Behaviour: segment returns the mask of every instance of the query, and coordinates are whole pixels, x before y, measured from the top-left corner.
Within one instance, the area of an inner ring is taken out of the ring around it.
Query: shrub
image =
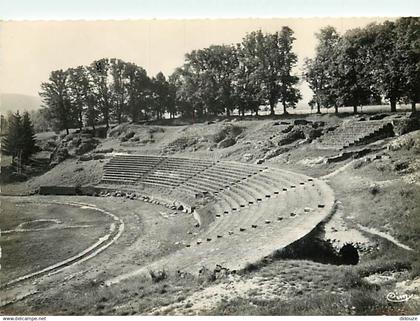
[[[148,128],[150,129],[148,130],[150,134],[157,133],[163,133],[164,131],[164,129],[160,127],[150,127],[152,128]]]
[[[377,184],[373,184],[370,188],[369,190],[371,194],[375,196],[376,195],[380,192],[380,188]]]
[[[373,315],[382,314],[390,308],[389,304],[386,300],[386,294],[380,291],[370,291],[362,290],[356,289],[358,290],[350,290],[350,304],[353,308],[354,312],[358,315]]]
[[[366,162],[363,160],[358,160],[353,164],[353,168],[356,169],[358,169],[362,167]]]
[[[218,143],[228,138],[232,138],[233,139],[237,136],[242,132],[242,128],[238,126],[230,125],[229,125],[225,127],[218,132],[213,135],[212,139],[214,143]]]
[[[218,143],[217,147],[220,148],[226,148],[232,146],[236,143],[235,139],[231,137],[228,137]]]
[[[149,269],[149,274],[153,282],[156,283],[161,282],[163,280],[167,279],[168,275],[166,271],[163,269],[164,270],[159,270],[155,272],[156,271],[150,270]]]
[[[367,285],[367,284],[361,277],[357,272],[351,269],[347,269],[342,275],[341,273],[341,278],[340,282],[345,289],[353,289],[362,287]]]
[[[251,263],[247,263],[244,268],[244,272],[251,272],[255,271],[259,269],[259,266],[257,264]]]

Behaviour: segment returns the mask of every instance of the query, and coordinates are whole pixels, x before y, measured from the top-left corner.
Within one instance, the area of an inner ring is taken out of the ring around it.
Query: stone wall
[[[39,190],[39,194],[44,195],[77,195],[76,191],[76,187],[72,186],[40,186]]]

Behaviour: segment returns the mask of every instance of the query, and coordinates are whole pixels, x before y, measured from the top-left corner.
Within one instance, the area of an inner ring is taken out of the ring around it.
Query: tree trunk
[[[412,112],[416,112],[416,102],[412,102],[411,104],[411,108]]]
[[[286,105],[285,101],[282,102],[283,108],[283,112],[284,114],[288,114]]]
[[[353,108],[353,112],[355,115],[358,111],[357,109],[357,105],[354,105]]]
[[[338,106],[334,106],[335,112],[335,114],[338,114]]]
[[[390,99],[391,112],[396,112],[396,98],[393,97],[391,98]]]
[[[226,116],[229,117],[230,117],[230,112],[229,108],[226,108]]]
[[[66,128],[66,134],[69,135],[69,130],[66,126],[65,130]]]
[[[317,114],[321,114],[320,107],[320,105],[318,101],[317,103]]]
[[[275,102],[271,100],[270,103],[270,115],[273,116],[275,115],[274,106],[275,108]]]
[[[83,125],[83,117],[82,113],[79,113],[79,128],[81,132]]]

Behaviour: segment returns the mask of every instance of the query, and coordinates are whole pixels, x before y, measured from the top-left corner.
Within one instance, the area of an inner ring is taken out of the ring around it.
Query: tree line
[[[46,107],[46,116],[55,122],[55,126],[68,132],[69,128],[77,127],[82,128],[84,124],[94,127],[98,124],[104,124],[109,127],[111,120],[115,120],[120,123],[128,117],[135,121],[152,117],[161,118],[166,111],[171,112],[171,96],[176,93],[166,80],[162,73],[158,73],[155,77],[149,78],[145,70],[135,64],[118,59],[103,58],[95,61],[90,66],[80,66],[63,70],[52,71],[48,82],[41,83],[41,90],[40,94]]]
[[[400,18],[394,22],[390,21],[350,30],[341,35],[332,27],[323,28],[317,35],[318,43],[313,58],[305,60],[303,73],[299,76],[297,70],[298,59],[293,50],[294,36],[293,30],[286,26],[273,33],[264,33],[260,30],[246,34],[241,43],[228,45],[214,45],[187,53],[184,64],[177,68],[167,79],[161,72],[150,78],[141,66],[118,59],[99,59],[86,66],[53,71],[47,82],[42,83],[40,94],[46,107],[46,113],[58,128],[67,130],[72,127],[95,126],[102,123],[108,128],[111,121],[121,122],[126,120],[137,121],[142,120],[181,117],[196,118],[224,114],[228,116],[235,111],[242,115],[249,112],[257,116],[261,106],[269,106],[271,116],[279,103],[285,114],[289,108],[294,108],[302,97],[298,87],[299,81],[306,81],[314,94],[309,104],[317,109],[334,107],[336,112],[343,106],[353,106],[356,113],[359,106],[379,103],[384,99],[390,102],[392,112],[396,110],[396,103],[411,103],[414,109],[420,98],[420,40],[420,18]]]
[[[333,27],[322,28],[317,35],[318,43],[315,58],[305,60],[305,71],[304,76],[314,94],[310,104],[316,107],[319,113],[321,107],[327,108],[334,107],[336,112],[339,106],[352,106],[356,113],[359,106],[381,103],[382,99],[388,100],[392,111],[396,111],[397,102],[411,104],[413,112],[420,99],[420,17],[410,17],[399,19],[394,22],[386,21],[381,24],[371,24],[363,28],[352,29],[340,36]]]

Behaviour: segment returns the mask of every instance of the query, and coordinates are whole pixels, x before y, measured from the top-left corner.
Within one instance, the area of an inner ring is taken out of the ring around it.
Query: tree
[[[176,102],[177,108],[181,113],[182,117],[195,119],[196,115],[201,116],[206,113],[204,110],[207,103],[203,101],[204,97],[202,97],[203,93],[201,90],[199,80],[200,74],[199,76],[198,72],[187,63],[176,69],[170,78],[171,83],[177,88],[176,93]]]
[[[0,136],[2,136],[6,134],[8,129],[8,121],[6,117],[2,114],[0,116]]]
[[[250,98],[246,92],[247,89],[256,88],[259,94],[255,97],[259,104],[255,111],[258,114],[259,105],[267,103],[267,95],[266,88],[268,88],[267,83],[267,79],[269,80],[273,78],[268,75],[268,71],[274,72],[274,69],[268,66],[269,60],[269,55],[266,46],[266,40],[264,35],[261,30],[249,33],[242,40],[239,56],[238,85],[240,101],[245,102]],[[274,113],[274,101],[271,112]]]
[[[399,19],[395,22],[396,36],[396,49],[401,53],[402,61],[404,66],[402,70],[402,77],[404,80],[405,93],[403,99],[406,103],[411,103],[412,111],[416,111],[416,103],[420,101],[420,17],[405,17]]]
[[[191,53],[186,54],[186,61],[182,69],[182,77],[178,79],[183,81],[183,85],[181,88],[189,102],[199,116],[209,113],[216,115],[220,114],[224,112],[229,116],[234,107],[233,93],[234,89],[234,78],[235,70],[237,65],[236,50],[234,46],[222,45],[214,45],[207,48],[192,51]]]
[[[87,125],[92,127],[95,132],[95,126],[99,119],[98,119],[100,111],[98,105],[97,96],[95,92],[95,85],[93,79],[92,73],[96,72],[96,68],[94,71],[91,66],[87,66],[89,67],[85,67],[85,76],[82,80],[80,89],[83,93],[85,107],[84,111],[86,118]]]
[[[373,59],[373,63],[370,65],[373,71],[372,75],[375,80],[375,87],[385,98],[389,100],[392,112],[396,111],[396,105],[404,95],[406,90],[404,76],[404,70],[406,62],[405,53],[397,48],[397,36],[395,24],[394,22],[387,21],[380,25],[371,25],[366,27],[366,31],[372,34],[374,40],[371,47]]]
[[[89,85],[89,81],[87,77],[86,70],[83,66],[77,66],[79,67],[67,69],[69,79],[68,83],[69,89],[69,96],[72,109],[72,113],[77,117],[78,128],[82,129],[83,125],[83,117],[85,110],[87,107],[88,91]]]
[[[339,106],[352,106],[355,114],[359,106],[369,104],[373,101],[378,99],[378,95],[374,90],[374,80],[371,74],[372,56],[369,52],[371,47],[372,37],[368,37],[364,30],[358,28],[347,31],[339,40],[337,44],[337,50],[334,55],[335,63],[334,65],[336,69],[333,78],[333,85],[337,98],[337,102]]]
[[[127,95],[127,108],[126,112],[131,118],[134,123],[140,118],[146,118],[148,112],[147,99],[150,94],[150,90],[151,86],[149,77],[144,69],[132,63],[127,63],[124,73],[124,77],[127,81],[126,85]]]
[[[23,119],[18,110],[16,113],[10,115],[8,122],[8,132],[2,140],[2,144],[1,148],[3,153],[7,155],[11,155],[13,160],[17,157],[21,157],[22,161],[27,161],[29,158],[36,150],[34,129],[28,112],[24,112]]]
[[[52,128],[46,114],[46,110],[44,109],[37,109],[39,110],[34,110],[30,112],[30,118],[32,122],[34,129],[35,133],[41,132],[45,132],[51,130]]]
[[[49,78],[49,81],[41,84],[41,92],[39,93],[43,100],[49,118],[57,121],[59,129],[65,129],[67,134],[69,133],[69,129],[75,124],[75,116],[73,112],[68,90],[69,83],[68,76],[68,72],[65,71],[61,70],[52,71]]]
[[[161,119],[166,111],[167,110],[167,106],[169,102],[169,84],[166,79],[162,72],[159,72],[155,77],[151,79],[152,96],[153,110],[157,119]]]
[[[24,112],[23,116],[22,127],[21,131],[22,135],[21,140],[22,138],[22,159],[24,160],[28,160],[31,155],[35,152],[36,152],[36,144],[34,128],[28,112]]]
[[[234,108],[234,81],[235,71],[238,65],[237,53],[235,47],[230,45],[213,45],[208,48],[206,48],[204,53],[207,61],[207,78],[214,89],[214,106],[208,106],[211,108],[217,113],[221,112],[225,112],[228,117]]]
[[[176,101],[176,86],[171,82],[171,78],[169,76],[168,81],[168,99],[167,112],[168,112],[171,119],[175,118],[176,115],[178,111]]]
[[[242,44],[245,54],[242,58],[241,62],[244,66],[246,72],[250,74],[253,79],[260,88],[262,100],[270,105],[270,114],[274,116],[274,108],[280,100],[285,114],[288,107],[294,107],[301,97],[299,90],[295,87],[298,82],[298,77],[292,75],[292,69],[296,66],[297,60],[296,54],[292,52],[292,46],[294,41],[293,32],[289,27],[283,27],[281,31],[273,34],[268,34],[264,35],[261,30],[248,34],[243,40]]]
[[[243,43],[237,45],[238,64],[234,76],[234,97],[235,105],[238,109],[239,112],[243,117],[246,111],[254,112],[258,116],[259,107],[263,102],[263,98],[261,89],[262,85],[262,81],[256,78],[257,74],[254,72],[258,63],[254,58],[255,56],[255,47],[249,42],[247,46]]]
[[[13,161],[22,151],[23,147],[23,135],[22,118],[18,110],[16,113],[10,115],[8,122],[8,130],[6,136],[2,140],[2,153],[12,156]]]
[[[170,75],[168,80],[171,86],[174,90],[174,110],[179,113],[180,113],[182,117],[186,118],[193,117],[193,112],[194,108],[190,100],[188,95],[189,89],[187,89],[187,81],[184,77],[185,70],[181,67],[179,67]]]
[[[113,111],[113,93],[109,81],[110,74],[109,73],[110,66],[110,62],[108,58],[104,58],[99,60],[94,61],[90,66],[89,70],[92,81],[93,87],[93,98],[98,105],[98,108],[102,116],[107,129],[109,128],[110,122],[110,117]]]
[[[125,113],[126,115],[127,100],[128,96],[127,91],[125,75],[126,63],[120,59],[114,58],[110,60],[110,70],[111,82],[110,87],[112,95],[113,105],[112,112],[116,119],[119,124],[122,122],[122,118]]]
[[[310,88],[314,93],[311,102],[317,106],[317,114],[321,112],[321,107],[328,108],[334,106],[337,113],[337,97],[335,94],[334,81],[335,69],[336,65],[334,60],[337,43],[339,39],[339,36],[334,27],[329,26],[319,30],[321,31],[315,35],[318,40],[318,44],[315,50],[315,57],[312,59],[307,59],[305,62],[305,71],[304,76]]]
[[[280,59],[279,63],[280,71],[280,88],[279,92],[280,94],[279,99],[283,106],[284,113],[287,113],[287,108],[290,107],[294,108],[301,97],[300,91],[295,87],[299,81],[299,77],[292,75],[292,69],[297,65],[297,55],[292,50],[293,43],[295,39],[293,36],[293,30],[288,27],[283,27],[280,33],[272,36],[278,42],[278,46],[280,50]],[[270,102],[271,112],[274,115],[274,111]]]

